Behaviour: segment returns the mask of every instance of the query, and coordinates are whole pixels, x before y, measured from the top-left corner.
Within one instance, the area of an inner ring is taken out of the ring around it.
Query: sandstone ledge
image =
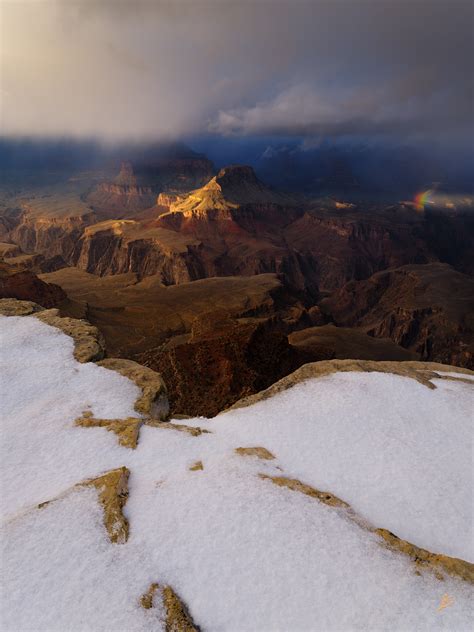
[[[168,417],[169,406],[166,386],[160,374],[149,368],[139,364],[131,360],[115,358],[106,358],[96,363],[100,366],[118,372],[131,380],[138,386],[142,393],[135,403],[134,408],[140,414],[164,420]]]
[[[127,542],[129,531],[129,525],[128,521],[123,514],[123,508],[127,501],[129,493],[128,488],[128,480],[130,472],[127,467],[122,467],[106,472],[100,476],[82,481],[78,483],[58,496],[50,500],[45,501],[37,505],[36,509],[41,509],[62,498],[63,498],[75,489],[86,486],[95,488],[98,493],[98,500],[103,510],[104,524],[111,542],[121,544]]]
[[[474,384],[471,380],[453,377],[444,374],[453,373],[474,377],[474,371],[454,366],[428,362],[408,361],[404,362],[386,361],[352,360],[328,360],[305,364],[294,372],[275,383],[268,388],[253,395],[243,398],[226,410],[231,410],[249,406],[269,398],[298,384],[310,379],[319,378],[339,372],[375,372],[388,373],[414,379],[430,389],[437,388],[432,379],[449,379]]]
[[[97,489],[99,496],[99,501],[103,508],[104,514],[104,524],[112,543],[117,543],[122,544],[127,541],[129,533],[129,524],[122,511],[129,494],[128,487],[129,469],[124,467],[110,471],[96,478],[90,479],[78,485],[92,486]]]
[[[50,309],[46,309],[35,303],[30,301],[22,301],[14,299],[0,299],[0,314],[7,316],[34,316],[46,324],[57,328],[67,335],[74,339],[74,356],[77,361],[83,363],[100,360],[105,356],[105,343],[102,335],[97,328],[86,321],[67,317],[60,317],[59,312],[56,308]]]
[[[276,459],[274,455],[264,447],[240,447],[235,449],[236,453],[241,456],[251,456],[259,458],[265,460],[271,460]]]
[[[461,559],[430,552],[400,538],[388,530],[375,527],[355,512],[349,504],[329,492],[318,490],[296,479],[292,479],[284,476],[271,476],[264,474],[258,474],[261,479],[268,480],[274,484],[306,495],[333,508],[343,511],[347,518],[369,533],[376,535],[384,546],[394,552],[409,557],[414,564],[418,575],[422,569],[432,571],[438,580],[443,580],[445,574],[456,577],[474,586],[474,564]]]
[[[9,298],[0,299],[0,315],[9,316],[23,316],[32,315],[45,309],[38,304],[31,301],[26,301]]]
[[[35,316],[44,323],[57,328],[67,335],[73,338],[74,342],[74,356],[77,361],[83,363],[96,361],[102,359],[105,354],[105,343],[102,335],[97,328],[86,321],[67,317],[60,317],[57,309],[41,311]]]
[[[140,599],[140,603],[143,608],[148,609],[153,607],[153,601],[154,597],[157,592],[161,593],[161,597],[165,612],[165,632],[199,632],[200,628],[196,626],[186,606],[170,585],[161,587],[158,583],[152,583],[147,591]]]
[[[74,342],[74,357],[79,363],[95,362],[100,366],[117,372],[131,380],[137,385],[141,392],[134,405],[135,410],[141,415],[153,419],[152,426],[154,421],[163,421],[168,418],[169,410],[168,396],[166,386],[160,374],[149,368],[130,360],[118,358],[105,358],[105,341],[98,328],[86,321],[69,317],[61,317],[57,309],[46,309],[31,301],[23,301],[15,299],[0,299],[0,315],[9,316],[34,316],[46,324],[59,329],[64,333],[72,338]],[[119,428],[118,423],[125,420],[107,420],[118,422],[114,425],[102,423],[82,422],[77,424],[90,427],[94,425],[105,426],[119,434],[121,444],[125,445],[131,441],[123,435],[123,429]],[[139,422],[136,432],[138,438]],[[126,447],[135,447],[133,444]],[[100,422],[105,420],[94,420]]]
[[[143,420],[131,417],[123,419],[95,419],[92,415],[84,413],[83,416],[75,420],[75,425],[86,428],[95,427],[104,427],[109,431],[114,432],[118,437],[119,444],[128,448],[135,449],[138,443],[139,431],[142,424]]]

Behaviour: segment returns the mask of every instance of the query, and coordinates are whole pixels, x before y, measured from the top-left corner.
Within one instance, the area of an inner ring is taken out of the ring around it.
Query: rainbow
[[[430,189],[427,190],[416,195],[414,199],[415,207],[417,211],[423,211],[426,205],[430,200],[430,196],[432,195],[433,191]]]

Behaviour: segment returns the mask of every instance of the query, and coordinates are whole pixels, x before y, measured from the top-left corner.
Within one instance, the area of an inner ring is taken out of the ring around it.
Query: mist
[[[318,2],[249,2],[225,0],[212,2],[101,2],[71,1],[5,2],[1,4],[1,120],[3,136],[95,138],[108,142],[163,140],[191,137],[228,138],[298,138],[311,144],[329,138],[352,142],[357,140],[430,145],[449,149],[469,146],[473,140],[473,68],[472,3],[460,1]]]

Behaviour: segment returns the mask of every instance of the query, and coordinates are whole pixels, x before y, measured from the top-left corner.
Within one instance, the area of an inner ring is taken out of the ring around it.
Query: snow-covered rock
[[[412,363],[320,363],[308,365],[259,396],[211,420],[201,418],[169,423],[150,418],[135,404],[144,395],[137,385],[116,371],[74,358],[74,340],[33,316],[1,317],[1,390],[2,592],[0,597],[2,630],[13,632],[26,630],[57,632],[194,629],[235,631],[470,630],[474,552],[472,546],[472,446],[473,374],[450,367]],[[120,444],[120,434],[105,424],[92,423],[111,419],[136,421],[137,443],[134,449]],[[92,420],[85,428],[75,424],[78,419]]]

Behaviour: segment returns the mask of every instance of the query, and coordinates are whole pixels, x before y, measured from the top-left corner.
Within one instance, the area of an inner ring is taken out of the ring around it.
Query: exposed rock
[[[59,329],[74,339],[74,356],[77,361],[82,363],[100,360],[104,357],[105,351],[105,343],[102,335],[97,328],[86,321],[67,317],[60,317],[56,309],[40,311],[36,317],[45,323]]]
[[[318,490],[308,485],[303,483],[297,479],[292,479],[282,476],[271,476],[263,474],[258,475],[264,480],[270,480],[276,485],[290,489],[290,490],[302,493],[316,499],[323,503],[333,507],[349,508],[349,505],[335,496],[327,492]]]
[[[157,207],[165,207],[168,212],[171,206],[171,205],[175,204],[185,199],[185,195],[181,193],[169,191],[159,193],[157,200]]]
[[[200,241],[191,236],[185,236],[173,231],[144,222],[128,219],[111,219],[87,226],[77,243],[74,260],[74,264],[79,268],[98,275],[119,274],[133,271],[141,278],[152,275],[157,276],[162,284],[169,285],[184,283],[208,276],[199,255],[201,247]]]
[[[160,585],[156,583],[152,583],[149,588],[148,591],[141,596],[140,601],[141,606],[145,609],[151,609],[153,606],[153,601],[155,593],[160,589]]]
[[[147,591],[140,599],[140,603],[143,608],[148,609],[152,608],[154,596],[159,590],[165,611],[165,628],[166,632],[199,632],[199,628],[195,625],[187,608],[180,598],[172,588],[166,585],[162,587],[156,583],[152,583]]]
[[[52,272],[58,270],[67,266],[67,264],[61,255],[56,255],[52,257],[47,257],[43,254],[27,253],[22,253],[20,249],[17,246],[18,250],[17,254],[4,259],[4,262],[18,269],[31,272],[36,275]],[[0,252],[0,259],[2,256]]]
[[[65,261],[71,264],[76,244],[85,226],[97,221],[97,216],[87,204],[82,201],[79,194],[74,191],[60,191],[51,195],[34,197],[21,201],[22,212],[18,223],[9,235],[11,241],[19,246],[24,253],[41,254],[48,258],[59,255]]]
[[[77,361],[83,363],[102,359],[105,353],[105,345],[103,337],[97,328],[86,321],[74,318],[59,316],[59,309],[45,309],[41,306],[31,301],[22,301],[15,299],[0,299],[0,314],[7,316],[24,316],[33,315],[46,324],[59,329],[64,333],[72,338],[74,342],[74,356]]]
[[[196,437],[202,434],[206,434],[211,433],[211,431],[197,427],[190,426],[182,424],[176,424],[172,422],[164,422],[154,419],[150,418],[143,422],[147,425],[157,428],[173,430],[186,433]]]
[[[62,288],[56,285],[47,283],[41,280],[34,274],[30,271],[20,267],[12,266],[4,262],[0,261],[0,299],[12,298],[24,301],[32,301],[46,308],[55,307],[66,298],[66,294]]]
[[[290,344],[303,351],[314,356],[319,355],[321,359],[351,359],[399,361],[416,360],[420,357],[413,351],[405,349],[389,339],[377,338],[370,336],[363,331],[355,328],[337,327],[331,324],[321,326],[311,327],[293,332],[288,337]],[[326,357],[322,357],[325,353]]]
[[[104,235],[95,231],[92,246],[89,239],[80,241],[85,228],[103,221],[137,218],[152,218],[159,214],[155,203],[158,193],[163,190],[189,191],[207,182],[215,172],[211,162],[201,157],[190,156],[183,159],[161,160],[154,164],[140,164],[135,171],[130,162],[124,162],[117,178],[97,184],[97,175],[86,184],[77,179],[49,187],[46,196],[43,188],[35,189],[18,200],[19,207],[14,218],[9,218],[7,210],[0,220],[2,243],[19,247],[27,256],[48,257],[52,262],[57,256],[67,265],[78,264],[87,269],[97,266],[93,271],[100,273],[116,273],[122,259],[132,262],[126,270],[137,268],[140,276],[157,273],[163,263],[163,278],[170,280],[170,271],[173,267],[172,258],[177,260],[175,266],[182,271],[176,275],[176,282],[189,281],[192,277],[193,262],[190,256],[190,270],[183,273],[187,268],[183,250],[173,253],[167,248],[156,247],[153,233],[143,239],[124,243],[124,252],[120,252],[120,244],[110,238],[106,251],[98,262],[98,254],[105,245]],[[142,211],[149,208],[155,209],[149,217]],[[12,249],[4,247],[0,251],[12,255]],[[55,268],[46,263],[44,273]],[[140,259],[147,259],[148,263],[140,267]],[[147,249],[151,253],[148,258],[143,256]],[[87,190],[93,182],[93,191]],[[150,228],[145,220],[143,227]]]
[[[248,220],[252,218],[253,212],[258,212],[262,218],[266,216],[271,217],[281,225],[290,222],[295,215],[296,199],[291,196],[276,192],[262,183],[256,176],[252,168],[248,166],[234,165],[224,168],[202,188],[192,192],[183,200],[179,200],[169,208],[172,214],[160,217],[160,223],[164,226],[169,225],[176,229],[177,221],[180,226],[190,220],[202,218],[210,220],[218,219],[227,219],[244,228],[249,227]],[[289,214],[285,217],[282,212],[286,206]],[[238,212],[241,207],[246,207],[244,212]],[[289,209],[294,209],[292,214]]]
[[[156,195],[151,186],[138,185],[132,165],[128,160],[121,163],[120,173],[113,181],[100,183],[87,197],[87,202],[96,210],[114,211],[120,215],[125,210],[133,213],[153,206]]]
[[[241,456],[254,456],[261,459],[266,460],[271,460],[276,459],[274,455],[264,447],[240,447],[235,449],[236,453]]]
[[[24,316],[33,315],[46,324],[58,328],[64,333],[72,338],[74,342],[74,356],[77,361],[83,363],[102,359],[105,353],[105,345],[103,337],[97,328],[86,321],[68,317],[60,317],[58,309],[45,309],[39,305],[30,301],[20,301],[16,299],[0,299],[0,313],[7,316]]]
[[[91,191],[68,183],[20,200],[20,215],[13,218],[6,213],[0,220],[4,227],[3,244],[17,244],[29,256],[59,257],[66,263],[99,275],[134,272],[141,278],[157,274],[163,284],[178,284],[215,276],[252,275],[273,272],[282,275],[287,285],[316,297],[319,290],[332,291],[349,281],[365,279],[378,271],[407,264],[445,261],[466,272],[472,271],[472,218],[460,213],[414,213],[403,204],[390,206],[334,202],[328,207],[324,199],[311,202],[273,190],[260,181],[250,167],[239,165],[225,167],[215,177],[212,164],[202,157],[191,156],[184,158],[158,161],[147,157],[124,162],[118,176],[102,182]],[[103,224],[122,220],[133,221],[120,234]]]
[[[354,511],[350,505],[332,494],[320,491],[296,479],[292,479],[282,476],[270,476],[263,473],[258,476],[264,480],[268,480],[277,485],[309,496],[331,507],[342,509],[348,518],[362,528],[382,538],[386,546],[391,549],[411,558],[416,565],[418,571],[424,569],[433,572],[438,579],[443,579],[442,572],[455,576],[469,583],[474,585],[474,564],[455,558],[440,554],[434,554],[430,552],[399,538],[388,530],[374,527]]]
[[[377,273],[365,281],[348,283],[321,304],[339,326],[355,326],[377,338],[389,338],[401,346],[419,354],[421,359],[474,368],[474,279],[454,270],[447,264],[434,263],[427,265],[412,265]]]
[[[21,249],[15,244],[3,242],[0,242],[0,258],[4,258],[6,259],[11,257],[15,257],[21,254]]]
[[[126,214],[133,214],[155,206],[156,199],[158,207],[165,201],[161,197],[163,189],[176,189],[176,191],[189,191],[207,181],[213,174],[213,167],[211,162],[203,158],[191,158],[154,161],[138,160],[133,163],[129,161],[122,161],[119,174],[114,178],[101,183],[94,188],[87,196],[87,202],[96,210],[102,213],[114,213],[116,217],[122,217]]]
[[[117,434],[120,445],[133,449],[137,446],[140,428],[143,424],[143,420],[134,418],[118,419],[97,419],[90,415],[85,415],[75,420],[75,425],[87,428],[94,427],[102,427]]]
[[[128,486],[129,471],[126,466],[110,471],[99,477],[85,481],[79,485],[95,487],[99,494],[99,501],[103,507],[104,515],[104,524],[109,535],[111,542],[122,544],[127,541],[129,533],[129,524],[122,511],[129,495]]]
[[[470,376],[474,376],[474,372],[467,369],[436,363],[412,361],[404,362],[349,360],[331,360],[306,364],[261,392],[246,397],[238,401],[228,409],[234,409],[249,406],[255,403],[269,398],[283,391],[309,379],[319,378],[339,372],[376,372],[389,373],[414,379],[430,389],[436,388],[433,379],[462,379],[444,375],[448,372],[453,372]],[[465,381],[472,384],[471,380]]]
[[[380,209],[376,212],[367,212],[364,208],[346,209],[332,211],[322,210],[317,205],[285,229],[285,238],[289,247],[300,253],[300,259],[305,261],[304,274],[313,276],[313,282],[323,291],[332,291],[350,280],[366,278],[379,270],[410,263],[424,263],[437,258],[419,235],[423,231],[422,220],[411,215],[401,215],[390,210]]]
[[[375,533],[381,537],[385,542],[387,547],[408,556],[412,559],[419,569],[426,568],[433,570],[438,578],[443,579],[439,574],[439,570],[449,575],[456,576],[470,584],[474,584],[474,564],[468,562],[458,558],[455,558],[440,554],[435,554],[428,551],[399,538],[387,529],[375,529]]]
[[[70,267],[44,277],[62,282],[72,300],[83,305],[87,316],[105,335],[108,355],[131,358],[159,372],[167,385],[173,414],[215,414],[243,395],[261,389],[306,361],[321,359],[328,356],[305,355],[289,347],[285,333],[288,326],[286,316],[298,302],[297,298],[289,294],[275,275],[262,275],[255,277],[232,277],[208,279],[164,288],[154,276],[140,282],[131,274],[100,278]],[[220,399],[214,403],[203,385],[201,372],[207,368],[193,364],[194,360],[208,362],[206,346],[211,350],[219,364],[212,366],[205,379]],[[192,409],[179,406],[181,394],[184,401],[197,401]],[[279,316],[265,323],[263,318]],[[106,360],[104,366],[110,367],[112,361]],[[81,312],[71,311],[76,318]],[[68,306],[61,306],[62,314]]]
[[[432,239],[432,216],[418,216],[400,206],[367,208],[363,206],[336,204],[331,210],[317,202],[310,205],[307,201],[276,192],[259,181],[249,167],[233,166],[222,169],[217,176],[200,189],[170,205],[170,212],[159,217],[158,225],[193,236],[207,246],[199,255],[206,257],[205,269],[216,275],[229,274],[253,274],[271,270],[283,275],[289,285],[314,293],[320,289],[332,291],[351,279],[365,279],[379,270],[411,263],[427,263],[448,255],[445,251],[441,252]],[[462,223],[462,219],[454,215],[446,221],[454,226]]]
[[[0,314],[7,316],[24,316],[31,315],[44,310],[44,308],[37,304],[31,301],[12,299],[0,299]]]
[[[165,586],[163,589],[163,602],[166,612],[166,617],[165,628],[166,632],[199,632],[199,627],[195,625],[187,608],[180,598],[170,586]]]
[[[188,469],[191,471],[199,471],[204,469],[202,461],[197,461]]]
[[[282,312],[283,317],[287,308],[297,302],[297,298],[287,292],[276,275],[266,274],[250,277],[236,276],[204,279],[190,283],[165,287],[158,276],[151,276],[139,282],[136,275],[132,273],[102,277],[90,274],[76,268],[68,268],[49,274],[41,275],[43,280],[56,283],[65,289],[70,299],[85,306],[88,320],[99,328],[105,337],[108,355],[133,359],[159,371],[154,362],[154,358],[162,345],[170,337],[189,333],[197,316],[223,309],[236,318],[249,317],[269,317]],[[61,306],[61,314],[74,315],[67,312],[67,306]]]
[[[222,310],[209,314],[205,314],[194,322],[190,336],[178,341],[171,341],[147,363],[160,371],[168,387],[171,413],[212,416],[244,395],[259,391],[311,358],[291,348],[285,335],[275,329],[271,322],[237,322]]]
[[[115,358],[107,358],[96,363],[100,366],[118,372],[131,380],[138,386],[142,393],[135,403],[134,407],[137,412],[143,415],[163,420],[167,418],[169,410],[167,391],[165,384],[160,374],[147,367],[141,365],[131,360]]]

